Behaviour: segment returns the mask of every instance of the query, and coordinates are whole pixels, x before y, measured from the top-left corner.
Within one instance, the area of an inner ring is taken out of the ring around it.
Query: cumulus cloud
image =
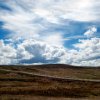
[[[64,51],[62,47],[50,45],[46,43],[40,41],[40,42],[33,39],[29,39],[31,40],[25,40],[21,43],[20,44],[16,44],[18,46],[15,46],[15,42],[16,41],[9,43],[11,44],[5,44],[2,40],[1,44],[0,53],[1,51],[0,56],[0,64],[27,64],[42,63],[59,63],[59,62],[61,58],[61,56],[65,55],[63,53]]]
[[[89,28],[90,29],[83,34],[88,37],[92,37],[97,31],[97,28],[94,26],[93,26]]]
[[[34,56],[30,59],[29,60],[25,60],[19,62],[28,63],[51,63],[49,62],[54,63],[59,62],[60,58],[58,57],[62,56],[62,49],[58,47],[50,45],[49,45],[46,43],[37,41],[30,39],[31,40],[26,40],[21,44],[19,46],[23,47],[25,50],[26,51],[30,53],[30,54]]]
[[[12,47],[9,45],[4,45],[6,44],[2,41],[4,40],[0,40],[0,64],[7,64],[16,63],[14,59],[15,59],[17,55],[16,54],[16,50]]]
[[[89,66],[100,66],[100,62],[99,64],[100,58],[100,49],[99,51],[100,45],[100,39],[98,38],[93,38],[89,40],[80,40],[80,42],[74,45],[76,49],[70,49],[70,50],[63,47],[56,46],[54,45],[50,45],[44,42],[38,41],[33,39],[23,40],[24,41],[17,43],[19,42],[11,41],[11,43],[7,44],[2,40],[0,46],[1,44],[0,53],[0,64],[27,64],[48,63],[57,63],[70,64],[74,65]]]
[[[100,38],[92,38],[90,39],[84,40],[80,40],[79,43],[75,44],[74,46],[78,49],[77,53],[78,55],[76,59],[78,59],[77,62],[78,60],[80,64],[83,64],[84,61],[85,63],[84,62],[85,66],[87,62],[87,65],[91,64],[90,65],[94,62],[96,62],[92,65],[97,65],[95,64],[100,65],[99,61],[100,59],[100,49],[99,51],[100,47]],[[97,59],[97,63],[96,61]]]

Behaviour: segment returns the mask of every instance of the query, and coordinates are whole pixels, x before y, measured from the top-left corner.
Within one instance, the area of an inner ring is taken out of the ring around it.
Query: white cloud
[[[99,50],[100,46],[100,38],[95,38],[97,37],[89,39],[84,40],[83,38],[83,40],[79,40],[80,43],[75,44],[74,46],[80,49],[85,49],[89,48],[97,50],[98,47]],[[96,49],[92,47],[97,47]]]
[[[7,44],[6,44],[2,41],[1,40],[0,57],[0,64],[33,64],[42,63],[40,64],[47,63],[57,63],[70,64],[74,65],[89,66],[100,66],[100,62],[99,64],[100,58],[100,40],[99,38],[91,38],[93,39],[86,40],[82,40],[74,46],[78,49],[70,49],[70,50],[63,47],[62,47],[51,45],[47,43],[39,41],[33,39],[23,40],[22,42],[18,43],[17,43],[19,40],[17,42],[15,41],[11,41],[11,43]]]
[[[4,30],[5,29],[9,29],[8,30],[12,31],[11,37],[12,36],[17,37],[21,37],[21,36],[25,38],[35,37],[39,36],[38,35],[39,28],[41,31],[42,27],[42,26],[33,22],[36,20],[36,16],[35,15],[31,13],[31,15],[28,11],[27,13],[24,11],[18,11],[20,12],[9,13],[5,13],[1,14],[0,19],[2,22],[3,20],[5,25],[3,25]]]
[[[53,15],[53,13],[48,10],[41,8],[42,9],[38,8],[40,9],[34,9],[33,12],[37,15],[43,18],[49,22],[52,23],[59,23],[58,19]]]
[[[63,50],[58,46],[48,45],[50,44],[45,43],[40,41],[40,42],[33,39],[29,39],[31,40],[26,40],[21,44],[17,47],[19,48],[20,47],[25,48],[23,49],[29,53],[30,54],[34,56],[30,59],[23,61],[25,60],[19,62],[23,62],[26,63],[24,62],[28,63],[26,62],[30,63],[28,62],[33,63],[51,63],[49,62],[54,63],[59,62],[60,58],[63,54]]]
[[[98,10],[100,9],[99,7],[97,8],[97,7],[100,3],[99,1],[97,5],[97,1],[93,0],[73,0],[69,1],[64,1],[66,2],[62,1],[62,4],[60,8],[62,9],[59,9],[63,11],[62,17],[66,19],[70,19],[80,21],[94,21],[99,20],[99,17],[100,13],[98,13],[98,11],[94,11],[94,9],[99,9]],[[64,8],[65,6],[65,10]]]
[[[43,36],[43,41],[45,41],[47,43],[52,45],[63,46],[64,41],[62,36],[61,33],[50,33],[52,34],[48,33],[48,35]]]
[[[3,41],[4,40],[0,40],[0,64],[5,64],[3,65],[7,64],[16,63],[14,59],[16,58],[16,50],[12,47],[9,45],[5,45]]]
[[[0,53],[1,51],[0,56],[0,64],[19,64],[23,63],[21,64],[27,63],[25,64],[41,63],[59,63],[60,59],[61,61],[61,56],[65,55],[63,54],[64,50],[62,49],[65,49],[58,46],[48,45],[50,44],[45,43],[40,41],[40,42],[33,39],[28,39],[30,40],[23,40],[23,42],[21,43],[14,44],[17,42],[15,41],[13,42],[12,40],[10,44],[5,44],[2,40],[1,44]],[[19,41],[18,39],[17,43]],[[17,45],[16,47],[14,46]]]
[[[84,40],[80,40],[80,43],[75,44],[74,46],[78,49],[79,49],[77,52],[78,56],[76,58],[78,62],[79,60],[79,64],[83,64],[84,61],[85,63],[84,64],[86,65],[86,62],[88,66],[90,64],[91,66],[93,62],[91,61],[95,61],[96,62],[92,65],[96,65],[96,63],[99,67],[100,63],[98,62],[100,58],[100,38],[92,38],[90,39]],[[97,63],[96,61],[97,59]]]
[[[6,10],[0,9],[0,21],[3,21],[4,23],[3,28],[12,31],[13,36],[16,37],[22,37],[28,38],[32,37],[39,38],[42,36],[41,30],[42,31],[49,28],[48,26],[52,24],[53,26],[55,23],[55,27],[56,25],[60,25],[64,23],[65,22],[61,20],[68,20],[68,19],[76,21],[99,21],[99,17],[100,15],[99,11],[100,7],[99,8],[100,1],[90,0],[56,0],[44,0],[46,1],[40,0],[6,0],[1,2],[5,3],[12,11],[8,11]]]
[[[89,28],[90,29],[83,34],[88,37],[92,37],[97,31],[97,28],[94,26],[93,26]]]
[[[97,60],[93,60],[83,61],[77,63],[73,63],[73,65],[74,65],[83,66],[81,65],[88,66],[92,66],[90,67],[95,66],[100,66],[99,62],[100,64],[100,59],[95,59]]]

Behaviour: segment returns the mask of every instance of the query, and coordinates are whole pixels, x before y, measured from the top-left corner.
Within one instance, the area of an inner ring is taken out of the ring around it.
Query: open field
[[[43,65],[25,66],[0,66],[0,100],[100,100],[100,67],[92,68],[86,67],[88,68],[82,67],[77,67],[73,66],[63,65],[59,64],[61,65]]]

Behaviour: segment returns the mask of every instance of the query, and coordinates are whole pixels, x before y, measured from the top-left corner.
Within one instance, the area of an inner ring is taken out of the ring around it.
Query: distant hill
[[[63,77],[63,78],[66,77],[76,78],[89,79],[100,79],[100,67],[91,67],[87,66],[89,67],[83,66],[76,66],[61,64],[47,64],[43,65],[4,65],[0,66],[0,68],[7,69],[15,70],[20,71],[26,71],[39,74],[46,75],[54,76]]]

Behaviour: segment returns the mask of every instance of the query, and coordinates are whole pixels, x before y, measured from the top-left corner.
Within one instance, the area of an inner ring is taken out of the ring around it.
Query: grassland
[[[0,100],[100,100],[100,67],[93,68],[87,67],[78,67],[66,65],[61,65],[63,64],[57,65],[47,65],[21,66],[0,66]]]

